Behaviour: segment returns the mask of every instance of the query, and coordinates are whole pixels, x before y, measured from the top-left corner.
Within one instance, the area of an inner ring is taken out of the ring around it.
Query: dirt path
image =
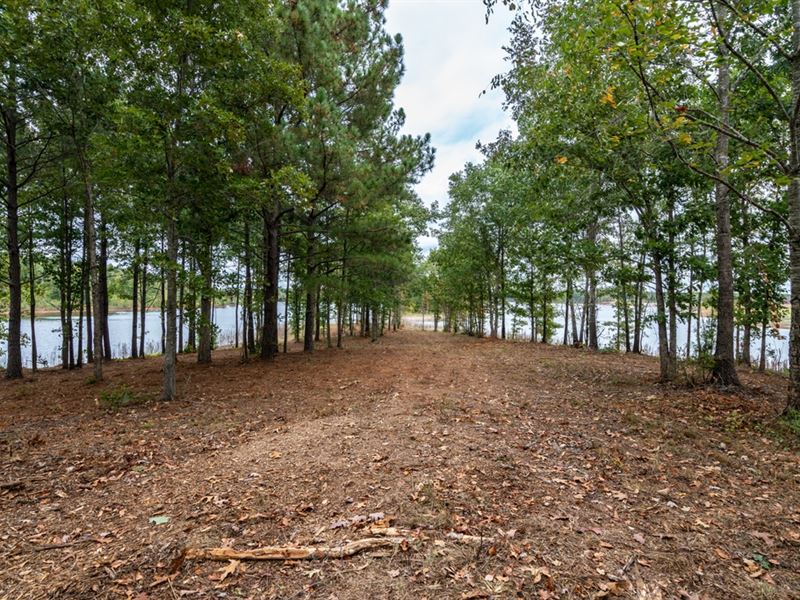
[[[417,332],[393,333],[376,344],[350,339],[346,350],[281,356],[275,365],[239,364],[235,351],[218,352],[213,367],[181,364],[181,400],[167,405],[151,402],[110,412],[96,405],[103,388],[85,383],[86,373],[46,372],[33,381],[0,384],[0,453],[0,598],[431,598],[800,598],[800,455],[768,431],[769,422],[778,411],[784,381],[774,376],[747,376],[748,390],[741,396],[722,396],[710,390],[670,390],[652,384],[657,366],[652,359]],[[172,577],[170,565],[184,547],[231,546],[241,550],[276,544],[334,544],[369,536],[362,525],[344,521],[378,514],[410,535],[411,542],[384,556],[364,555],[345,560],[238,564],[186,561]],[[157,393],[159,361],[149,360],[109,364],[107,390],[124,385],[143,397]],[[492,539],[466,545],[446,536],[453,532]]]

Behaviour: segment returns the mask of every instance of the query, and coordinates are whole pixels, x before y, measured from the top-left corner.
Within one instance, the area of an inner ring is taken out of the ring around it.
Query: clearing
[[[746,390],[733,396],[713,390],[655,386],[657,360],[535,344],[503,342],[415,331],[388,334],[375,345],[363,339],[346,339],[347,349],[283,355],[273,364],[240,363],[236,350],[217,351],[212,366],[198,366],[181,356],[178,402],[153,402],[160,384],[160,359],[112,362],[103,385],[87,383],[88,372],[47,371],[27,380],[0,384],[0,598],[37,598],[393,598],[653,598],[800,598],[800,459],[795,442],[770,430],[783,402],[785,380],[775,375],[745,374]],[[409,540],[349,558],[308,561],[222,562],[179,557],[185,548],[338,545],[387,533]],[[111,410],[98,401],[104,390],[117,391],[117,399],[147,401]]]

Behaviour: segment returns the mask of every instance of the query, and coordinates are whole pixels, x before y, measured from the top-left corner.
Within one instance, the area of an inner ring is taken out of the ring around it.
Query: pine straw
[[[209,368],[182,357],[179,387],[183,399],[166,405],[152,402],[108,413],[95,402],[102,392],[125,385],[143,399],[157,397],[160,363],[154,359],[109,364],[107,383],[89,385],[86,372],[50,371],[0,389],[0,424],[5,432],[0,454],[0,495],[0,598],[159,598],[231,596],[262,598],[671,598],[791,598],[800,596],[800,463],[795,442],[771,432],[782,405],[786,381],[775,375],[744,374],[745,390],[729,395],[710,388],[686,389],[657,386],[654,359],[417,332],[390,334],[377,344],[347,338],[345,351],[323,350],[309,358],[296,351],[270,364],[240,364],[236,351],[217,351]],[[381,555],[331,560],[222,564],[193,560],[172,576],[170,566],[186,547],[340,546],[369,534],[358,517],[381,511],[397,526],[427,541]],[[457,544],[447,533],[473,535],[487,543]],[[152,524],[153,516],[168,516],[167,524]]]

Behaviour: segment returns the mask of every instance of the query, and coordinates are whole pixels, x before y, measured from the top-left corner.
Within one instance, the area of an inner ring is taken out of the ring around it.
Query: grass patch
[[[786,413],[782,418],[783,423],[789,431],[799,438],[800,438],[800,410],[789,409]]]
[[[110,410],[118,410],[125,407],[141,404],[146,400],[143,397],[136,393],[127,386],[124,385],[104,391],[100,394],[99,405],[104,408]]]

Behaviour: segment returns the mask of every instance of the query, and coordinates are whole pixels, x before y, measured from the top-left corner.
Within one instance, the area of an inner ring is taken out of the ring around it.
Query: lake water
[[[777,371],[788,367],[789,350],[788,341],[788,329],[779,329],[775,336],[768,330],[767,336],[767,367]],[[615,337],[616,329],[616,318],[613,305],[599,304],[597,308],[598,334],[600,348],[616,349]],[[506,318],[506,338],[511,339],[520,339],[529,340],[531,335],[530,323],[528,319],[517,319],[516,324],[513,316],[508,314]],[[644,329],[642,339],[642,352],[655,356],[658,352],[658,333],[656,320],[649,320]],[[679,320],[677,328],[677,339],[680,356],[685,356],[687,339],[687,323]],[[760,331],[752,331],[751,350],[751,359],[757,362],[760,351]],[[563,305],[560,316],[556,318],[557,326],[551,339],[553,343],[561,343],[563,339]],[[416,315],[404,318],[407,325],[416,328],[423,328],[422,318]],[[692,319],[692,353],[696,352],[697,332],[697,320]],[[434,324],[432,314],[426,314],[424,321],[424,330],[433,330]],[[714,332],[715,321],[707,316],[703,321],[703,328]],[[576,317],[580,327],[580,313]],[[624,351],[624,338],[620,348]]]
[[[40,317],[35,320],[37,344],[38,366],[43,367],[60,365],[61,357],[61,326],[60,319],[57,315]],[[124,358],[130,356],[132,311],[114,313],[109,315],[109,333],[113,358]],[[235,305],[215,307],[213,321],[218,330],[217,346],[234,345],[237,322],[241,317],[241,311],[237,317]],[[145,327],[145,353],[156,354],[161,352],[161,317],[158,311],[146,312]],[[33,364],[29,340],[31,330],[29,318],[23,318],[21,329],[24,338],[27,342],[22,349],[23,366],[29,368]],[[77,352],[78,319],[76,315],[73,320],[74,336],[74,346]],[[0,357],[0,366],[4,368],[7,358],[7,345],[3,342],[3,351]],[[283,323],[284,305],[281,301],[279,305],[279,323]],[[188,338],[188,327],[184,326],[184,344]],[[86,337],[85,318],[84,320],[84,346]]]
[[[61,348],[60,320],[57,315],[36,318],[37,352],[39,356],[38,364],[42,367],[59,365]],[[131,321],[133,314],[129,311],[109,314],[109,326],[113,358],[123,358],[130,356]],[[233,346],[238,320],[242,317],[240,312],[237,319],[235,306],[218,306],[214,311],[214,324],[218,329],[217,346]],[[769,368],[779,370],[788,366],[788,329],[779,329],[777,337],[767,333],[767,363]],[[611,348],[614,342],[616,319],[613,306],[602,304],[598,306],[598,335],[601,348]],[[149,354],[161,353],[161,325],[160,312],[146,313],[145,351]],[[509,314],[506,319],[506,334],[509,339],[530,339],[529,320],[519,318],[516,323],[513,316]],[[650,320],[644,329],[642,341],[644,353],[657,355],[658,343],[657,324]],[[681,356],[686,354],[686,323],[678,321],[678,344]],[[760,350],[760,335],[754,330],[751,348],[752,360],[757,360]],[[30,343],[22,348],[23,366],[29,368],[32,364]],[[563,340],[563,314],[552,337],[553,342],[558,343]],[[407,326],[422,328],[422,319],[418,316],[410,316],[403,319]],[[22,319],[22,332],[25,339],[30,337],[30,319]],[[429,313],[423,322],[426,330],[433,330],[433,318]],[[695,350],[697,321],[692,321],[692,343]],[[3,352],[0,356],[0,366],[5,366],[7,357],[5,344],[3,344]],[[705,317],[703,327],[713,329],[714,324],[712,319]],[[284,304],[279,302],[279,322],[283,324]],[[75,347],[77,350],[77,318],[73,320],[75,335]],[[188,338],[188,328],[184,326],[184,343]],[[84,323],[84,339],[86,334]]]

